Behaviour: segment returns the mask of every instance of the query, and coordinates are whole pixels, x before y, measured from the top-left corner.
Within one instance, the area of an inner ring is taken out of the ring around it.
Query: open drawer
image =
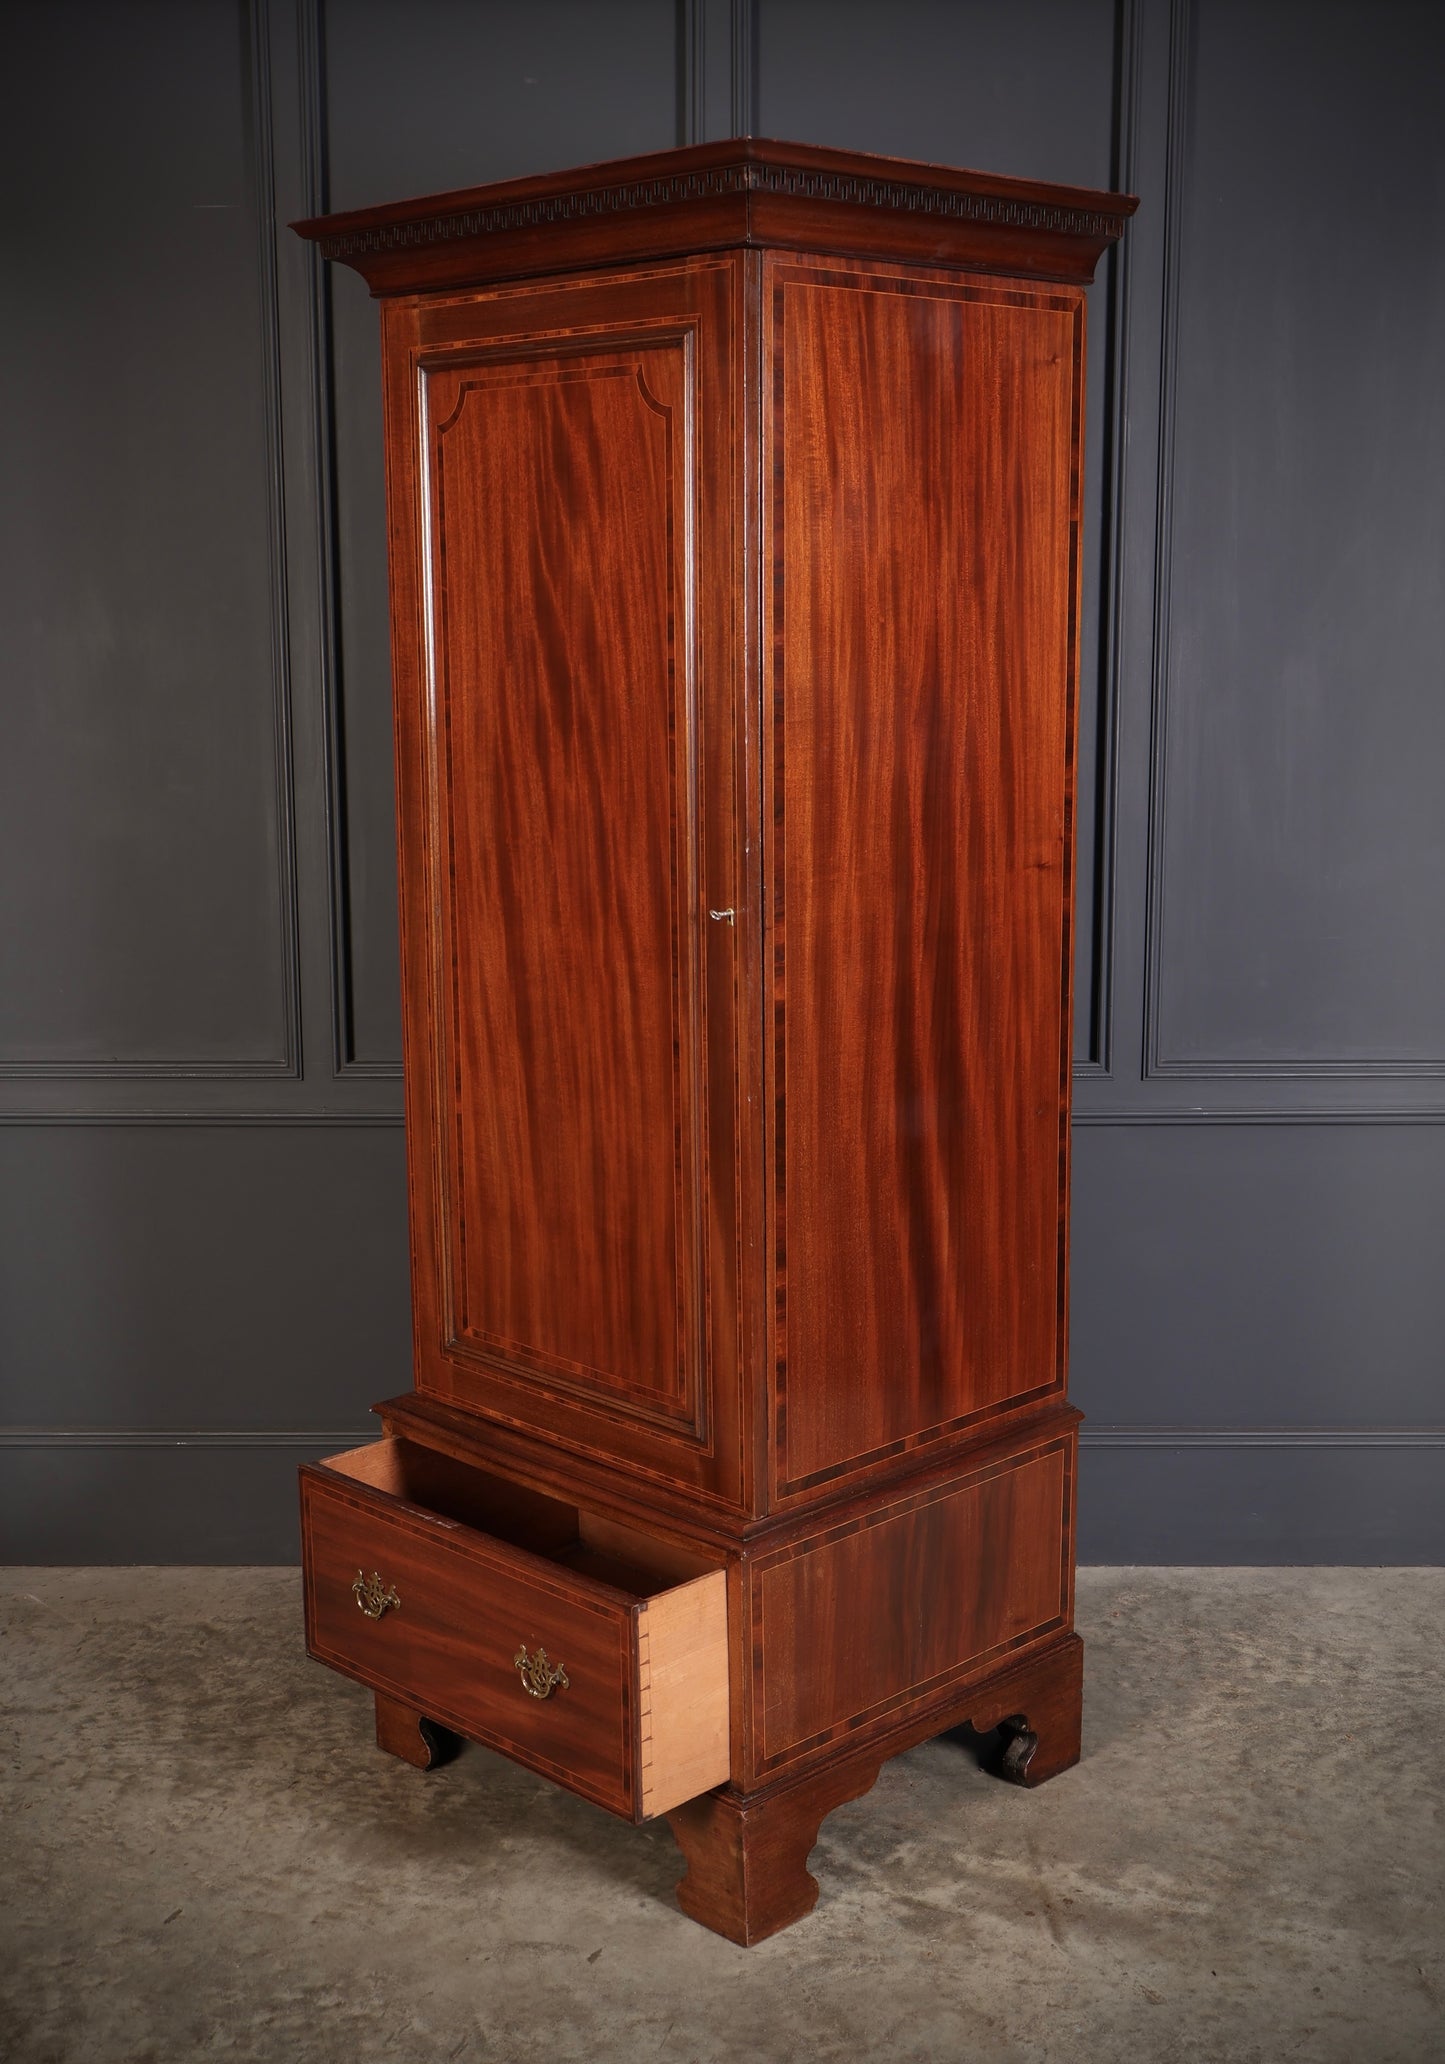
[[[300,1470],[307,1643],[311,1655],[464,1736],[487,1744],[620,1815],[644,1820],[728,1781],[729,1691],[725,1573],[689,1552],[403,1439],[386,1439]]]

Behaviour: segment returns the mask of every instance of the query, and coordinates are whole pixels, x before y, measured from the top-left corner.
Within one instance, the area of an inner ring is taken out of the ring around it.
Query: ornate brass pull
[[[390,1609],[399,1608],[401,1601],[395,1589],[385,1584],[375,1571],[368,1579],[359,1568],[352,1588],[359,1610],[369,1618],[377,1621]]]
[[[544,1648],[539,1647],[534,1656],[529,1656],[525,1644],[519,1648],[514,1661],[526,1692],[536,1699],[547,1699],[556,1688],[569,1688],[569,1680],[564,1667],[550,1663]]]

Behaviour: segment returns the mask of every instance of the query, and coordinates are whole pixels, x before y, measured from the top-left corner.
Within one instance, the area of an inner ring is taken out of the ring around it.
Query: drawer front
[[[310,1469],[302,1472],[302,1521],[308,1650],[317,1659],[409,1704],[459,1733],[493,1747],[616,1813],[635,1815],[634,1633],[632,1604],[573,1578],[567,1572],[461,1525],[401,1506]],[[515,1660],[522,1646],[565,1670],[568,1682],[543,1698],[528,1694]],[[367,1615],[353,1590],[359,1578],[378,1578],[382,1598],[379,1618]]]

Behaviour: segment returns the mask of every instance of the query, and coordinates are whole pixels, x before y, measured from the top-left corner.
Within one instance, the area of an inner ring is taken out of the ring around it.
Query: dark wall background
[[[366,1405],[410,1380],[376,319],[359,279],[316,271],[289,218],[745,130],[1138,191],[1142,209],[1093,295],[1074,1242],[1074,1386],[1087,1426],[1081,1550],[1091,1560],[1438,1560],[1445,1549],[1445,801],[1445,13],[1434,0],[290,0],[10,0],[0,25],[7,174],[0,587],[4,677],[0,954],[0,1554],[11,1560],[289,1559],[295,1461],[367,1433]]]

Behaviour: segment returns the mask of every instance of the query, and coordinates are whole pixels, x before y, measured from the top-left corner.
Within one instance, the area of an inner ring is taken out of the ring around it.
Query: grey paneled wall
[[[0,758],[0,868],[8,890],[0,923],[0,1067],[7,1077],[294,1073],[297,1063],[295,931],[287,786],[288,704],[278,533],[276,298],[264,109],[228,0],[181,7],[139,0],[119,8],[36,7],[25,15],[25,61],[6,63],[6,146],[14,152],[6,270],[6,459],[0,470],[0,605],[6,630],[6,750]]]
[[[11,319],[3,336],[11,432],[0,487],[6,666],[0,1019],[0,1556],[244,1560],[293,1554],[293,1461],[365,1425],[364,1405],[409,1378],[378,374],[374,308],[349,272],[329,277],[282,225],[297,215],[745,129],[1139,191],[1143,207],[1092,300],[1073,1320],[1075,1392],[1088,1413],[1083,1552],[1116,1559],[1436,1559],[1445,1548],[1440,1226],[1445,1222],[1445,499],[1445,269],[1441,255],[1445,10],[1422,0],[283,0],[13,0],[5,19]]]
[[[1162,513],[1149,1068],[1172,1076],[1445,1076],[1445,717],[1441,657],[1445,650],[1445,155],[1440,138],[1445,92],[1439,5],[1200,6],[1179,51],[1165,406],[1168,467]]]

